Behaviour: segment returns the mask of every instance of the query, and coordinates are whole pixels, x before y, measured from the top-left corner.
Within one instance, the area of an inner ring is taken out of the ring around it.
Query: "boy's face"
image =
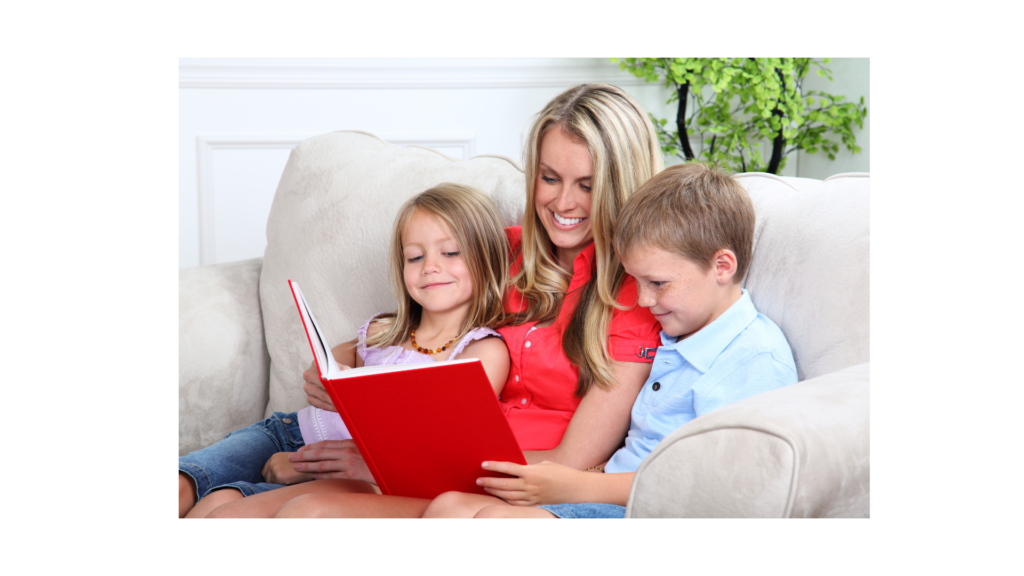
[[[719,281],[714,265],[706,270],[687,258],[658,248],[642,247],[633,250],[622,262],[626,272],[636,279],[638,291],[638,305],[650,309],[666,334],[683,339],[703,328],[724,312],[732,302],[723,307],[725,288]]]

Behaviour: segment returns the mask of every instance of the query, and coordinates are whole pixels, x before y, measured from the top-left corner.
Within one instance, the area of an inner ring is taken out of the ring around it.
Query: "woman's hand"
[[[262,470],[262,475],[265,481],[270,483],[290,485],[309,481],[314,479],[313,475],[298,472],[289,458],[290,453],[286,452],[280,452],[274,454],[265,464]]]
[[[513,505],[532,506],[547,504],[578,503],[586,501],[581,499],[586,492],[586,485],[592,476],[583,472],[563,465],[548,461],[526,466],[508,462],[491,462],[481,464],[484,469],[517,476],[517,478],[502,478],[486,477],[478,478],[477,484],[483,486],[488,493],[504,500]]]
[[[337,478],[358,480],[374,483],[375,481],[353,440],[327,440],[303,446],[297,452],[289,453],[289,459],[294,465],[296,471],[310,474],[315,479]]]
[[[320,380],[319,373],[314,362],[309,369],[303,373],[304,384],[303,389],[307,395],[307,403],[317,408],[333,412],[338,412]]]

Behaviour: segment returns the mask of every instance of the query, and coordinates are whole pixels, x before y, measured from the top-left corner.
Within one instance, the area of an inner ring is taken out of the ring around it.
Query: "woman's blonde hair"
[[[402,205],[395,219],[390,249],[389,277],[399,302],[398,310],[394,313],[378,316],[377,321],[383,323],[384,329],[367,338],[367,346],[384,346],[397,345],[405,341],[420,322],[423,308],[411,297],[404,280],[405,261],[403,233],[414,212],[420,210],[443,221],[452,233],[470,273],[473,285],[473,296],[471,305],[456,341],[475,327],[497,327],[504,323],[506,318],[503,306],[503,296],[508,283],[509,247],[501,219],[491,199],[482,193],[470,187],[451,183],[442,183],[411,198]]]
[[[527,313],[516,318],[517,323],[547,320],[556,317],[569,285],[572,274],[561,269],[552,254],[552,243],[536,213],[535,196],[541,141],[550,129],[560,129],[572,140],[587,146],[593,164],[590,219],[595,249],[595,272],[581,293],[562,341],[564,353],[579,370],[577,396],[584,396],[592,383],[606,389],[614,384],[607,339],[613,310],[618,306],[616,297],[626,274],[612,248],[613,231],[619,210],[632,193],[663,167],[660,145],[647,113],[632,97],[618,87],[605,84],[582,84],[563,92],[539,113],[530,131],[526,149],[527,202],[522,235],[522,268],[512,281],[528,303]]]

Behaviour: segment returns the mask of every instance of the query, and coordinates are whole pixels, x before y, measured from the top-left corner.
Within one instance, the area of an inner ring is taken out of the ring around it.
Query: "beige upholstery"
[[[632,487],[627,517],[860,517],[868,515],[869,478],[868,364],[864,363],[737,402],[690,422],[662,441],[641,464]]]
[[[262,419],[268,402],[268,379],[270,360],[265,344],[258,288],[262,258],[180,270],[179,278],[179,456],[213,443],[235,429]]]
[[[267,347],[271,357],[268,415],[274,411],[293,411],[306,406],[301,374],[313,360],[286,280],[298,281],[327,338],[338,343],[355,338],[358,327],[374,313],[394,310],[397,304],[387,279],[387,259],[394,217],[404,200],[439,183],[452,181],[472,186],[492,196],[507,226],[520,223],[525,204],[523,174],[513,162],[505,158],[477,157],[467,161],[455,161],[433,150],[417,147],[397,148],[369,134],[346,132],[326,135],[303,142],[293,150],[277,190],[268,221],[266,250],[259,284]]]
[[[753,198],[757,212],[754,259],[744,284],[758,309],[777,322],[790,341],[802,383],[721,408],[682,427],[663,442],[639,467],[626,516],[868,516],[868,175],[842,175],[822,181],[748,173],[738,176]],[[273,411],[292,411],[305,406],[301,375],[312,359],[285,280],[298,280],[329,339],[339,342],[353,338],[359,325],[374,312],[393,309],[395,303],[386,279],[385,262],[392,219],[407,197],[446,180],[472,185],[493,196],[507,224],[519,223],[525,203],[523,173],[513,161],[491,156],[457,162],[429,149],[394,147],[369,134],[339,131],[307,140],[294,149],[278,186],[267,227],[268,245],[263,259],[183,270],[180,275],[180,377],[179,454],[205,446]]]

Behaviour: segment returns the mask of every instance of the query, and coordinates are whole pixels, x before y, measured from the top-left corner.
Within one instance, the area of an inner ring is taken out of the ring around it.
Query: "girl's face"
[[[591,208],[591,188],[593,164],[587,147],[570,139],[561,128],[556,126],[549,129],[541,139],[534,201],[538,217],[554,246],[558,261],[564,268],[571,268],[573,260],[593,238],[590,216]]]
[[[426,312],[436,313],[457,312],[468,313],[473,294],[473,286],[470,271],[447,224],[439,218],[417,208],[406,224],[403,232],[404,282],[413,300],[420,304]]]

